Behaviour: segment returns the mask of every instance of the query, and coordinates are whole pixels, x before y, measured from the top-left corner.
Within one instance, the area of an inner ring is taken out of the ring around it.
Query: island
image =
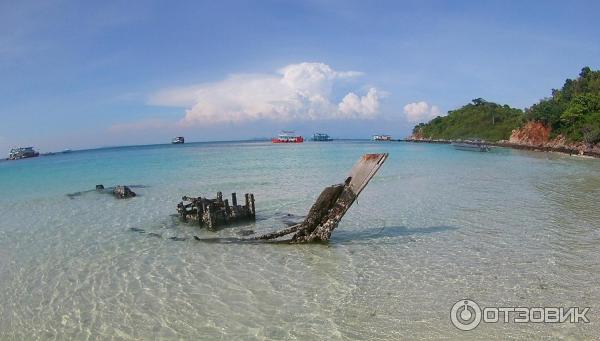
[[[407,141],[428,142],[475,140],[484,140],[493,145],[524,149],[561,152],[566,153],[600,157],[600,71],[594,71],[585,66],[576,79],[567,79],[561,89],[553,89],[550,96],[523,110],[477,98],[457,110],[449,111],[447,116],[439,116],[426,123],[416,125]]]

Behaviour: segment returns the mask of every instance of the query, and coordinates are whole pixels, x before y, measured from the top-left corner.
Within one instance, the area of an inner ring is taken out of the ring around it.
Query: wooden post
[[[251,192],[250,196],[251,210],[251,217],[255,217],[255,203],[254,196]]]
[[[235,206],[233,207],[237,206],[237,199],[236,194],[235,192],[231,194],[232,198],[232,206]]]
[[[231,208],[230,208],[228,199],[225,199],[224,202],[224,220],[225,224],[227,224],[231,215]]]
[[[201,205],[203,214],[207,211],[207,205],[206,200],[203,199],[205,198],[200,197],[199,200],[201,201]]]
[[[204,215],[204,202],[201,197],[197,199],[201,201],[200,202],[196,202],[196,218],[198,225],[202,226],[202,218]]]
[[[244,208],[245,208],[246,215],[248,215],[250,211],[250,197],[248,193],[246,193],[245,196],[245,204]]]
[[[223,193],[219,191],[218,193],[217,191],[217,201],[220,205],[223,201],[222,194]]]
[[[207,208],[207,215],[208,219],[207,223],[207,227],[209,230],[213,230],[214,226],[214,214],[212,211],[212,205],[208,205]]]

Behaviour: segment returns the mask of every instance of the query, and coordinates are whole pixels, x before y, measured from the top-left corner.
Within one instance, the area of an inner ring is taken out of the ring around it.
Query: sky
[[[187,141],[233,140],[270,137],[282,130],[293,130],[307,137],[320,130],[338,138],[366,138],[377,133],[403,137],[409,135],[414,125],[457,108],[477,97],[523,109],[550,95],[552,88],[560,88],[566,78],[575,78],[585,65],[598,70],[600,62],[600,2],[596,1],[166,1],[22,1],[0,0],[0,155],[5,155],[12,146],[33,146],[42,152],[121,145],[168,143],[173,136],[185,135]]]

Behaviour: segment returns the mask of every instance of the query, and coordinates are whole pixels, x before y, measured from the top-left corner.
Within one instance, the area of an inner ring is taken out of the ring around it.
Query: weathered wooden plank
[[[297,243],[329,240],[331,234],[358,196],[381,167],[388,157],[387,153],[380,154],[367,154],[363,155],[351,170],[349,175],[343,184],[335,185],[325,188],[311,208],[304,222],[300,224],[271,233],[252,238],[261,240],[276,239],[295,232],[290,241]]]
[[[359,195],[387,159],[389,155],[387,152],[382,154],[364,154],[359,161],[354,165],[349,174],[350,182],[349,186],[357,197]]]

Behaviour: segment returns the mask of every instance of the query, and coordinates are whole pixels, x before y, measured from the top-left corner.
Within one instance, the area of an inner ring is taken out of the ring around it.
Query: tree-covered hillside
[[[571,141],[583,141],[587,143],[600,143],[600,71],[593,71],[588,67],[584,67],[576,80],[567,79],[561,90],[552,89],[552,97],[544,99],[526,111],[526,115],[529,120],[540,121],[551,127],[553,136],[561,134]]]
[[[413,128],[413,136],[418,138],[441,139],[466,139],[479,138],[491,141],[503,140],[509,138],[513,129],[519,128],[527,121],[541,122],[551,129],[551,137],[562,135],[570,142],[600,143],[600,71],[593,71],[588,67],[584,67],[576,80],[567,79],[561,90],[552,89],[552,97],[543,99],[524,112],[507,106],[485,101],[479,98],[457,110],[449,112],[448,116],[435,118],[428,123],[421,123]]]
[[[519,109],[512,108],[507,105],[501,105],[478,98],[473,100],[472,103],[468,104],[457,110],[449,111],[448,115],[444,117],[437,117],[426,124],[422,123],[416,126],[413,130],[413,136],[422,138],[433,139],[483,139],[489,141],[496,141],[510,138],[512,130],[518,128],[525,120],[523,112]]]

